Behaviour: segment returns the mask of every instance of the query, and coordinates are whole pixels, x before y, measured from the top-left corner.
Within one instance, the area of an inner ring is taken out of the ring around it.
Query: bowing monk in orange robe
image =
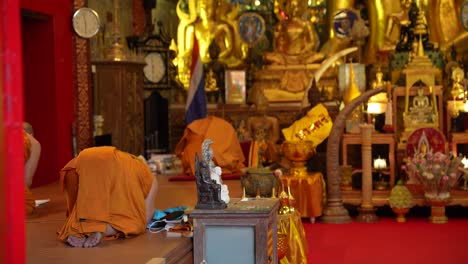
[[[74,247],[94,247],[100,243],[102,239],[110,240],[120,237],[127,237],[144,233],[147,225],[154,213],[154,202],[157,190],[157,180],[148,167],[142,160],[128,153],[119,150],[114,147],[91,147],[82,151],[61,170],[61,184],[67,195],[67,218],[65,224],[58,233],[58,238]]]
[[[232,125],[223,119],[213,116],[208,116],[208,117],[196,120],[189,124],[185,130],[182,138],[177,145],[175,149],[175,153],[181,160],[184,171],[186,173],[193,176],[195,175],[195,156],[197,152],[200,158],[201,152],[201,148],[202,142],[206,139],[210,139],[214,142],[211,146],[214,154],[213,162],[218,166],[221,167],[223,174],[241,173],[241,169],[245,167],[244,162],[245,159],[235,130]]]
[[[24,131],[23,130],[24,150],[24,154],[25,166],[24,170],[25,174],[25,209],[26,215],[32,215],[35,211],[35,200],[30,189],[32,183],[33,177],[37,167],[40,156],[41,148],[40,143],[30,134]]]

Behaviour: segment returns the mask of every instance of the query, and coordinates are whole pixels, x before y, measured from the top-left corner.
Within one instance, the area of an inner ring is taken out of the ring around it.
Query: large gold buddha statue
[[[239,39],[236,21],[238,14],[238,10],[225,1],[215,0],[188,0],[188,15],[182,8],[185,2],[180,0],[177,6],[177,11],[180,21],[178,28],[178,33],[177,56],[174,62],[177,66],[179,79],[187,90],[190,76],[190,67],[192,51],[194,44],[195,38],[197,39],[201,61],[205,64],[210,62],[209,47],[214,40],[220,49],[218,60],[230,67],[235,67],[243,64],[243,60],[248,52]]]
[[[285,19],[279,21],[275,27],[274,38],[274,51],[265,54],[266,61],[273,64],[288,65],[307,64],[316,62],[323,59],[324,55],[317,52],[319,44],[319,38],[314,26],[310,20],[303,19],[303,15],[305,11],[305,1],[291,0],[286,6],[287,16]]]
[[[307,11],[307,2],[298,0],[284,1],[277,0],[276,7],[282,8],[283,16],[279,16],[281,20],[275,25],[274,38],[274,46],[273,51],[264,53],[266,65],[263,69],[257,72],[256,81],[255,85],[264,90],[265,95],[269,101],[301,101],[304,96],[304,92],[310,85],[315,70],[319,68],[321,62],[325,56],[321,53],[317,51],[319,44],[319,39],[313,23],[310,20],[303,18]],[[277,4],[280,2],[284,4]]]

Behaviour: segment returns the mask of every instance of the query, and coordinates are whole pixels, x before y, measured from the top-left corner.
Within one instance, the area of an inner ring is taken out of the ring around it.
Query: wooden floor
[[[39,208],[36,214],[26,220],[26,249],[27,263],[55,264],[62,263],[72,264],[77,263],[81,264],[92,263],[110,263],[114,264],[123,263],[148,263],[152,264],[161,263],[192,263],[192,238],[178,238],[166,237],[166,233],[149,233],[129,239],[125,239],[114,241],[104,241],[96,248],[73,248],[58,240],[56,233],[63,224],[65,220],[66,205],[65,196],[61,191],[58,182],[32,189],[35,199],[50,199],[50,202]],[[156,208],[161,210],[172,207],[181,206],[186,206],[190,207],[196,205],[196,186],[194,181],[178,182],[168,182],[169,176],[158,175],[159,188],[156,200]],[[230,197],[241,197],[240,184],[239,180],[224,181],[229,187]]]

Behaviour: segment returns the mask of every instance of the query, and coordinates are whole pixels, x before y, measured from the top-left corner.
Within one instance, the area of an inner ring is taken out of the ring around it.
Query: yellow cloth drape
[[[288,236],[288,252],[284,258],[279,261],[280,264],[307,264],[307,252],[308,250],[304,227],[303,227],[301,219],[301,215],[296,211],[295,212],[283,215],[278,215],[278,233],[287,234]]]
[[[317,217],[322,215],[323,206],[325,202],[326,198],[326,193],[325,182],[322,173],[318,172],[309,173],[306,177],[300,177],[284,176],[280,177],[282,185],[286,187],[290,185],[291,192],[296,201],[295,208],[298,212],[299,211],[302,217]]]
[[[66,240],[69,235],[81,237],[92,232],[105,232],[106,224],[110,224],[113,228],[119,231],[125,236],[141,234],[146,231],[146,211],[145,198],[149,193],[154,177],[147,165],[134,156],[111,147],[97,147],[83,150],[78,156],[70,161],[61,171],[61,183],[67,194],[67,221],[58,233],[59,239]]]

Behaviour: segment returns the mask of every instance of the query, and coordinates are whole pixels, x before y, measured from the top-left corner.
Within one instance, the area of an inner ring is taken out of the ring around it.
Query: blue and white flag
[[[187,100],[185,110],[185,122],[188,126],[192,121],[203,118],[207,116],[207,108],[205,90],[205,81],[204,77],[203,66],[199,53],[199,48],[197,39],[194,36],[194,46],[192,52],[191,75],[190,83],[188,92],[187,96]]]

